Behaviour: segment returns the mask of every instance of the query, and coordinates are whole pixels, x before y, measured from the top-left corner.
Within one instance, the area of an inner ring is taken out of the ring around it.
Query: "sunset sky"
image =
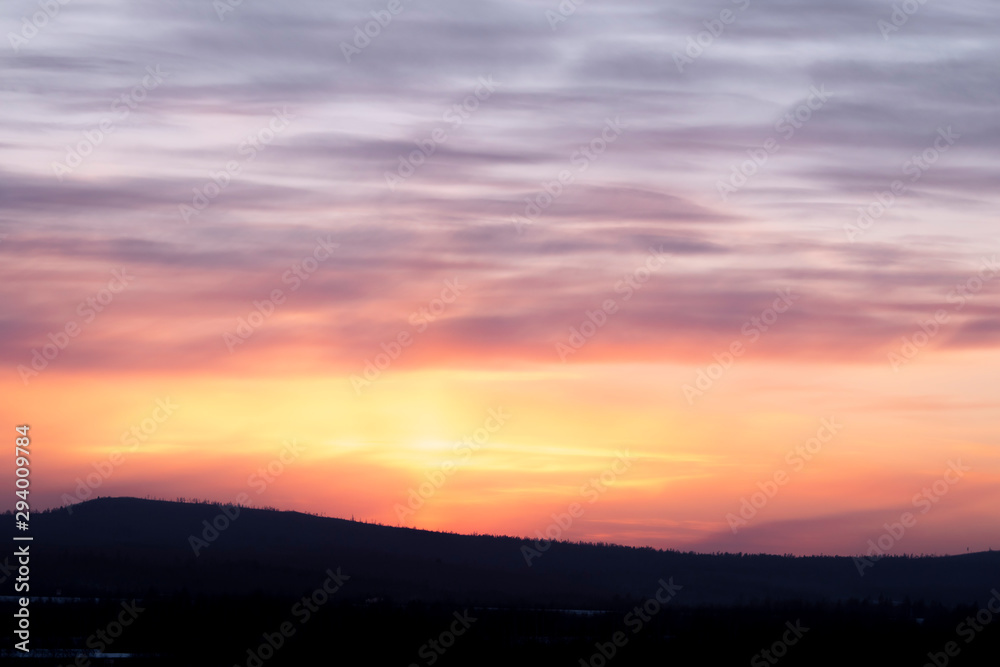
[[[858,554],[909,511],[917,517],[890,553],[953,553],[1000,548],[1000,236],[999,15],[992,2],[914,3],[910,14],[883,0],[670,2],[386,0],[269,3],[256,0],[141,2],[13,0],[0,8],[0,250],[2,423],[31,425],[33,508],[53,507],[98,495],[231,500],[245,492],[254,504],[428,529],[602,541],[699,551]],[[0,471],[13,490],[13,456],[5,456]],[[563,528],[556,521],[576,502],[583,509]]]

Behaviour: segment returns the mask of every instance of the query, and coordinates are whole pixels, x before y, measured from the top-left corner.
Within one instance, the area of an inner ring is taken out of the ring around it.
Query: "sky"
[[[687,550],[811,554],[952,553],[1000,548],[996,506],[1000,477],[1000,281],[998,211],[1000,18],[993,3],[744,0],[719,2],[370,0],[341,2],[14,0],[0,8],[0,294],[1,422],[30,425],[32,507],[55,507],[97,496],[183,497],[253,504],[426,529],[610,542]],[[13,488],[14,460],[4,456],[0,469]]]

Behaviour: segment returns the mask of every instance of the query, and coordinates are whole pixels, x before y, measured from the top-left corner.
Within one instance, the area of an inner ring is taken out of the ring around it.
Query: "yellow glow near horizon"
[[[405,524],[457,531],[531,533],[572,502],[624,452],[632,465],[602,488],[599,499],[566,537],[602,540],[615,532],[664,547],[672,538],[693,545],[729,530],[724,517],[780,470],[790,479],[754,520],[761,524],[885,509],[886,521],[955,457],[976,466],[924,525],[971,521],[989,508],[981,494],[1000,479],[994,422],[980,408],[951,405],[945,398],[936,412],[912,406],[900,395],[898,413],[865,405],[870,395],[856,393],[861,386],[885,396],[885,373],[815,369],[826,374],[826,388],[842,379],[841,415],[808,414],[809,391],[793,391],[810,369],[745,363],[697,407],[686,406],[678,388],[693,371],[673,365],[553,367],[529,373],[449,371],[393,373],[358,397],[347,378],[310,376],[245,378],[121,375],[110,385],[84,375],[46,375],[43,404],[34,391],[15,393],[9,410],[33,424],[39,491],[54,504],[118,450],[125,457],[95,494],[206,497],[225,501],[250,488],[248,479],[279,457],[286,443],[295,442],[304,450],[252,501],[278,507],[361,517],[395,525],[412,490],[434,488]],[[786,458],[810,439],[827,416],[837,417],[844,427],[798,470]],[[927,363],[906,381],[914,397],[941,380],[934,364]],[[178,407],[147,435],[158,401],[168,399]],[[137,425],[143,441],[132,452],[123,447],[122,437]],[[978,365],[969,369],[967,382],[977,382]],[[63,406],[59,421],[52,420],[52,405]],[[967,416],[960,424],[951,419],[956,408]]]

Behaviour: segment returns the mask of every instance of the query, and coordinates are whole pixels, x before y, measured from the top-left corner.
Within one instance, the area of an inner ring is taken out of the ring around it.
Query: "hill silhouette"
[[[1000,554],[991,552],[947,557],[888,557],[873,563],[861,576],[853,558],[688,553],[611,545],[556,542],[525,557],[525,549],[544,547],[529,539],[502,536],[464,535],[392,527],[284,511],[128,498],[101,498],[31,516],[31,619],[34,665],[225,665],[256,667],[354,662],[375,665],[574,665],[725,664],[767,665],[782,650],[782,666],[942,664],[949,641],[961,652],[961,665],[994,665],[1000,648],[1000,614],[982,616],[1000,581]],[[20,656],[9,638],[0,650],[0,661]],[[973,616],[982,627],[967,637]]]
[[[656,589],[659,578],[672,578],[684,587],[684,604],[739,604],[759,600],[921,599],[948,605],[973,603],[999,583],[1000,551],[943,557],[885,557],[860,571],[851,557],[802,557],[738,554],[701,554],[620,546],[554,542],[547,550],[531,552],[529,566],[523,550],[539,546],[532,540],[501,536],[465,535],[392,527],[283,511],[231,508],[232,521],[217,506],[131,498],[101,498],[33,517],[34,540],[45,545],[40,559],[55,558],[53,565],[61,574],[58,587],[67,595],[130,595],[153,586],[163,593],[185,590],[210,594],[295,593],[314,584],[317,572],[339,567],[353,578],[348,597],[381,598],[482,604],[601,609],[618,607],[623,599],[644,598]],[[223,529],[216,535],[208,527],[214,522]]]

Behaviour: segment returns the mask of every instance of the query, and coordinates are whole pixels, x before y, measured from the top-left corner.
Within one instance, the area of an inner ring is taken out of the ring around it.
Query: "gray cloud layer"
[[[5,85],[0,93],[0,232],[6,233],[3,296],[19,315],[6,319],[0,357],[15,365],[64,322],[113,266],[127,265],[144,278],[109,318],[129,324],[82,341],[71,365],[205,364],[226,357],[218,336],[276,283],[289,264],[307,254],[318,234],[331,234],[343,249],[287,308],[312,322],[275,321],[256,348],[313,343],[333,366],[350,367],[437,293],[443,280],[459,275],[476,287],[436,330],[440,342],[459,355],[551,359],[551,347],[655,245],[670,253],[671,262],[617,320],[592,358],[680,358],[699,363],[787,285],[807,296],[759,351],[776,358],[844,358],[877,361],[997,250],[995,181],[1000,134],[995,78],[1000,17],[989,2],[927,3],[884,39],[877,21],[891,20],[892,6],[882,2],[585,3],[551,29],[557,2],[410,3],[347,63],[342,50],[387,2],[242,4],[221,17],[211,2],[116,3],[72,0],[28,41],[0,50]],[[990,283],[953,321],[941,347],[993,346],[1000,326],[996,283]],[[899,178],[908,189],[853,243],[843,230]],[[724,202],[717,188],[770,138],[781,146]],[[448,137],[393,191],[385,179],[438,128]],[[206,208],[185,222],[180,212],[233,160],[241,167]],[[563,171],[574,180],[519,233],[510,218],[526,213]],[[17,35],[39,5],[14,1],[0,12],[0,27]],[[169,332],[177,351],[153,356],[143,353],[142,326]],[[911,160],[932,149],[942,127],[959,137],[924,170]],[[464,114],[453,109],[474,95],[481,77],[494,77],[496,90]],[[93,151],[60,180],[52,165],[90,143]],[[688,49],[689,37],[707,44],[680,72],[674,57]],[[290,125],[265,141],[274,111],[288,108]],[[43,299],[14,286],[27,275],[46,286]],[[618,117],[625,128],[612,142],[601,143],[606,121]],[[709,29],[724,9],[736,17],[714,38]],[[830,91],[829,101],[809,110],[813,87]],[[810,117],[798,127],[781,120],[804,109]],[[166,74],[154,87],[143,83],[150,67]],[[126,94],[136,108],[113,103]]]

